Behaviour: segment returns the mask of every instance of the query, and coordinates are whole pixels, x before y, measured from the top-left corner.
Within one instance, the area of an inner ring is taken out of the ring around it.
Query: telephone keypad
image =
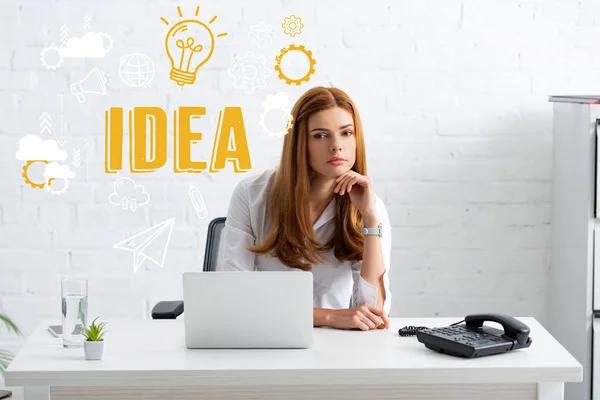
[[[463,326],[458,326],[454,327],[448,327],[432,328],[427,330],[427,333],[440,337],[451,340],[455,342],[471,346],[475,345],[480,346],[492,345],[496,343],[507,342],[503,339],[496,336],[485,333],[480,333],[467,329]]]

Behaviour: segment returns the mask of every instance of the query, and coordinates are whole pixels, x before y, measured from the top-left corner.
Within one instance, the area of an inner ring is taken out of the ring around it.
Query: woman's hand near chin
[[[376,211],[375,194],[373,190],[373,184],[371,178],[360,174],[351,170],[339,176],[336,180],[336,185],[333,192],[342,195],[349,195],[351,202],[356,206],[363,217],[370,217],[376,215]]]

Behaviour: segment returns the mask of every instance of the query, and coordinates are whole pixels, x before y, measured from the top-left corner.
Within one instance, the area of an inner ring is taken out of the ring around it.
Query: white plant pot
[[[104,350],[104,341],[89,341],[85,340],[84,343],[84,349],[85,355],[88,360],[98,360],[102,359],[103,354]]]

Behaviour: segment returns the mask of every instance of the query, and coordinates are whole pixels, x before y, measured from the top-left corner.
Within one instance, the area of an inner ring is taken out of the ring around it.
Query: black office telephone
[[[438,352],[464,358],[471,358],[503,353],[509,351],[529,347],[533,341],[529,336],[530,330],[528,326],[513,317],[507,315],[494,313],[495,314],[477,314],[467,315],[464,320],[452,324],[446,327],[438,327],[430,328],[422,326],[405,326],[398,331],[400,336],[416,336],[419,342],[423,343],[428,348]],[[502,324],[503,330],[483,325],[486,320]]]

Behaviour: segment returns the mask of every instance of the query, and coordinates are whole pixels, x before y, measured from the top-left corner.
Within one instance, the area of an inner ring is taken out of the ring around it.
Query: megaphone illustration
[[[106,94],[106,80],[97,68],[94,68],[87,76],[78,82],[71,85],[71,92],[76,96],[77,100],[81,103],[85,103],[85,98],[84,93],[91,94],[99,94],[103,95]]]

